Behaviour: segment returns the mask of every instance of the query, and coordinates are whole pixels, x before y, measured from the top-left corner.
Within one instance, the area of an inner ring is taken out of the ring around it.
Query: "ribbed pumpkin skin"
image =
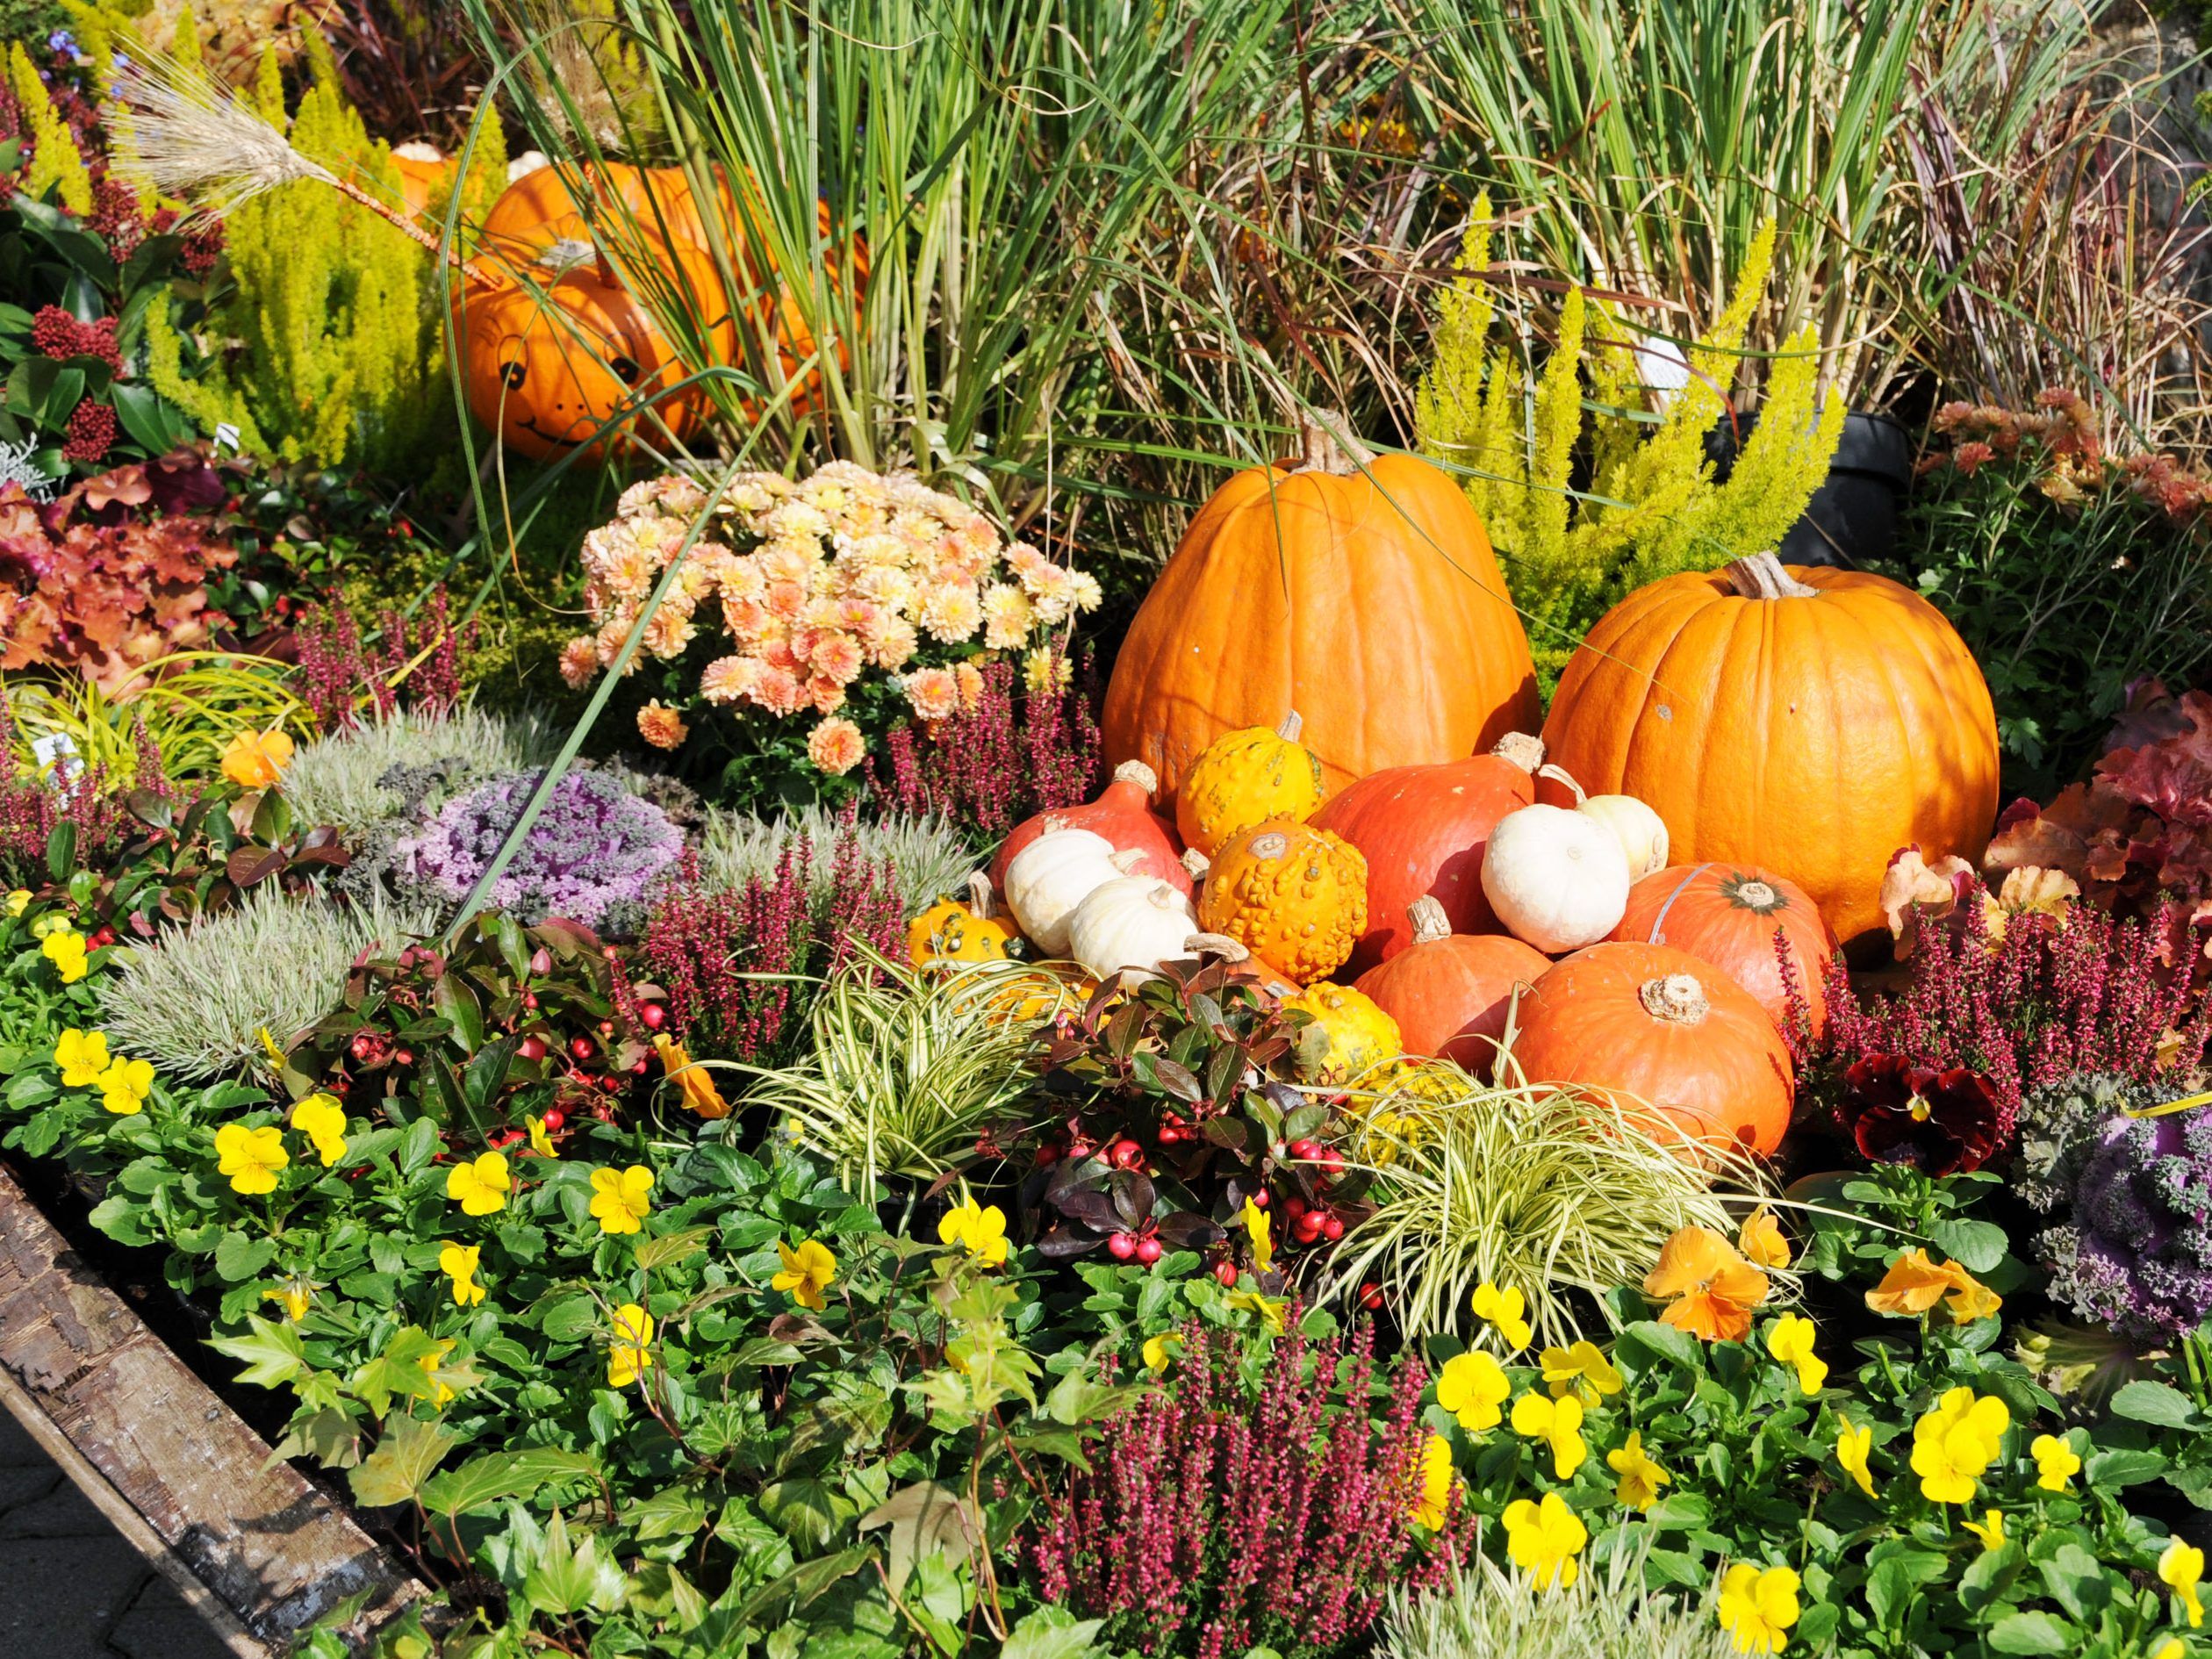
[[[1359,976],[1354,986],[1397,1023],[1405,1053],[1448,1059],[1478,1075],[1487,1074],[1496,1057],[1495,1039],[1502,1038],[1517,987],[1533,985],[1553,965],[1548,958],[1525,943],[1505,934],[1454,934],[1413,944]]]
[[[1999,750],[1993,707],[1984,679],[1964,643],[1936,608],[1897,583],[1866,572],[1788,566],[1788,575],[1821,591],[1815,598],[1740,598],[1724,573],[1680,573],[1633,592],[1598,621],[1563,672],[1543,735],[1549,757],[1592,794],[1625,793],[1645,800],[1666,822],[1676,863],[1746,862],[1783,873],[1806,890],[1837,937],[1847,942],[1882,924],[1878,894],[1891,854],[1914,843],[1929,860],[1953,854],[1977,861],[1991,831],[1998,799]]]
[[[1795,1083],[1790,1056],[1769,1016],[1752,997],[1709,965],[1670,946],[1601,942],[1556,963],[1519,1002],[1514,1056],[1530,1082],[1573,1082],[1647,1103],[1692,1137],[1770,1155],[1778,1148],[1789,1123]],[[1709,1007],[1695,1024],[1675,1023],[1648,1011],[1640,995],[1645,984],[1681,973],[1695,980]]]
[[[1413,901],[1426,894],[1439,900],[1455,935],[1502,931],[1482,887],[1480,873],[1490,831],[1502,817],[1534,801],[1534,780],[1528,772],[1499,756],[1485,754],[1435,765],[1390,768],[1360,779],[1328,801],[1310,822],[1359,848],[1368,861],[1369,927],[1359,941],[1348,967],[1355,974],[1390,959],[1413,944],[1407,912]]]
[[[1384,455],[1349,476],[1274,466],[1239,472],[1209,500],[1142,604],[1113,668],[1102,728],[1109,761],[1143,758],[1158,772],[1164,810],[1194,759],[1224,730],[1273,724],[1292,707],[1304,717],[1302,742],[1319,758],[1329,792],[1384,767],[1453,760],[1489,747],[1510,730],[1533,730],[1540,709],[1526,638],[1477,515],[1449,477],[1418,458]]]
[[[1750,865],[1710,863],[1668,867],[1641,879],[1633,887],[1622,922],[1611,937],[1613,940],[1673,946],[1719,968],[1756,999],[1781,1029],[1788,1020],[1788,1000],[1773,938],[1778,929],[1786,936],[1797,980],[1807,1002],[1814,1036],[1825,1029],[1824,976],[1836,944],[1815,905],[1801,887],[1778,874]]]

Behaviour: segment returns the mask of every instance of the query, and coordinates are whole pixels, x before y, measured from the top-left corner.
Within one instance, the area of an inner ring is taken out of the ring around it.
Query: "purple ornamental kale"
[[[491,894],[491,901],[530,923],[557,916],[598,930],[613,907],[636,904],[684,848],[683,831],[658,808],[630,794],[604,772],[572,771],[564,775]],[[401,841],[394,851],[397,867],[454,901],[463,898],[485,871],[539,783],[543,773],[524,773],[495,779],[449,801],[421,832]]]
[[[2212,1111],[2200,1109],[2154,1117],[2114,1117],[2102,1126],[2076,1188],[2072,1224],[2045,1235],[2042,1244],[2053,1266],[2051,1294],[2085,1318],[2105,1321],[2121,1336],[2137,1342],[2168,1343],[2195,1329],[2212,1311]]]

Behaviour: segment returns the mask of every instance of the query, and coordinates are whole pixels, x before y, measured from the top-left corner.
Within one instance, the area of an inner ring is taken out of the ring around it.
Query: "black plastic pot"
[[[1784,564],[1851,568],[1886,559],[1893,552],[1899,508],[1912,478],[1913,444],[1905,428],[1884,416],[1849,413],[1828,475],[1778,549]],[[1716,464],[1715,479],[1724,482],[1731,471],[1740,441],[1748,441],[1757,420],[1756,413],[1718,422],[1706,440],[1706,452]]]

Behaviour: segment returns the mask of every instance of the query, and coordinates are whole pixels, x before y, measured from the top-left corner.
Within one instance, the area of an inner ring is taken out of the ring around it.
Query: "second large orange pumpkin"
[[[1103,712],[1103,743],[1110,763],[1142,758],[1159,776],[1165,810],[1194,759],[1226,730],[1272,726],[1294,707],[1304,716],[1303,743],[1318,757],[1329,792],[1381,768],[1452,761],[1487,750],[1509,731],[1533,729],[1540,709],[1528,644],[1480,521],[1455,482],[1415,456],[1385,455],[1355,461],[1318,424],[1302,461],[1251,469],[1229,480],[1203,506],[1140,607],[1114,668]]]
[[[1936,608],[1902,585],[1869,572],[1783,566],[1770,554],[1739,561],[1722,572],[1677,574],[1633,592],[1599,621],[1563,672],[1543,735],[1550,757],[1591,793],[1625,793],[1647,801],[1667,824],[1675,863],[1743,862],[1781,873],[1806,890],[1845,943],[1883,925],[1878,894],[1891,854],[1915,843],[1929,860],[1953,854],[1977,860],[1991,831],[1998,795],[1999,746],[1991,696],[1967,646]]]

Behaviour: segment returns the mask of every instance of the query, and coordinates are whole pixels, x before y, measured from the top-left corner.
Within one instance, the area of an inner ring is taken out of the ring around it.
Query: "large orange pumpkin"
[[[1695,1139],[1770,1154],[1778,1148],[1788,1126],[1794,1090],[1792,1061],[1771,1020],[1754,999],[1712,966],[1670,946],[1601,942],[1554,965],[1519,1001],[1512,1054],[1528,1081],[1577,1084],[1615,1100],[1625,1112],[1650,1109]]]
[[[1831,928],[1846,943],[1882,925],[1878,891],[1894,851],[1916,843],[1929,860],[1953,854],[1977,860],[1987,842],[1998,801],[1999,748],[1991,696],[1969,650],[1948,621],[1919,595],[1880,576],[1842,570],[1786,567],[1766,553],[1714,572],[1673,575],[1632,593],[1598,621],[1563,672],[1543,735],[1551,758],[1593,794],[1626,793],[1649,803],[1667,826],[1676,863],[1742,862],[1785,873],[1811,895]]]
[[[1395,454],[1353,460],[1320,425],[1311,426],[1303,461],[1250,469],[1232,478],[1204,505],[1141,606],[1115,664],[1103,712],[1103,744],[1110,761],[1142,758],[1157,772],[1165,810],[1193,760],[1226,730],[1272,726],[1294,707],[1304,717],[1301,741],[1318,757],[1330,793],[1382,768],[1458,760],[1537,722],[1540,709],[1529,648],[1480,521],[1454,480],[1425,461]]]
[[[1490,835],[1503,816],[1534,801],[1534,768],[1541,758],[1541,744],[1526,733],[1508,734],[1490,754],[1431,765],[1388,768],[1360,779],[1327,801],[1310,822],[1358,847],[1368,863],[1368,929],[1361,937],[1348,966],[1356,974],[1393,958],[1414,943],[1410,908],[1425,895],[1440,903],[1449,932],[1463,935],[1501,931],[1479,877]]]
[[[1443,906],[1434,897],[1422,896],[1410,906],[1408,946],[1359,976],[1355,987],[1397,1022],[1404,1053],[1446,1058],[1478,1074],[1489,1074],[1517,991],[1533,984],[1553,966],[1549,959],[1520,940],[1501,933],[1476,935],[1453,932]]]
[[[523,269],[530,282],[507,281],[488,289],[473,285],[455,298],[465,391],[471,412],[511,449],[548,460],[575,449],[594,456],[606,446],[593,438],[597,428],[634,396],[678,384],[688,371],[650,312],[592,243],[583,220],[572,218],[556,226],[572,233],[548,240]],[[679,439],[695,428],[703,404],[694,391],[657,402],[655,413]],[[663,249],[663,256],[692,284],[712,284],[712,267],[696,249],[679,245]]]
[[[1645,876],[1632,887],[1624,917],[1611,937],[1613,940],[1674,946],[1718,968],[1754,997],[1781,1029],[1789,1018],[1789,998],[1775,938],[1781,933],[1792,963],[1791,975],[1805,999],[1815,1036],[1826,1026],[1822,982],[1836,943],[1809,894],[1784,876],[1746,864],[1709,863],[1693,865],[1674,865]]]

